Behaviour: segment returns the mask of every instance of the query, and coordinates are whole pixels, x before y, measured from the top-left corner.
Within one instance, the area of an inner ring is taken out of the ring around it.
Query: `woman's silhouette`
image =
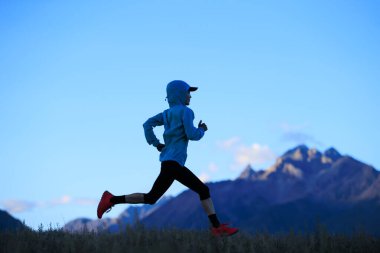
[[[200,121],[197,128],[193,126],[194,115],[193,111],[188,107],[191,97],[190,92],[196,91],[198,87],[191,87],[185,81],[176,80],[169,83],[166,88],[167,94],[167,100],[169,104],[169,109],[150,118],[143,124],[146,139],[149,144],[155,146],[160,153],[161,170],[149,193],[135,193],[127,195],[115,196],[106,190],[102,196],[98,206],[97,213],[98,218],[101,219],[103,214],[113,206],[120,203],[136,204],[140,203],[149,204],[154,204],[167,190],[176,179],[181,183],[198,194],[202,205],[212,225],[211,231],[213,235],[219,236],[224,235],[231,235],[236,233],[239,229],[227,227],[227,224],[220,224],[215,211],[208,187],[187,168],[185,167],[185,163],[187,156],[187,148],[189,140],[197,141],[200,140],[208,129],[206,124]],[[164,125],[165,130],[163,136],[165,144],[161,144],[154,134],[153,127]]]

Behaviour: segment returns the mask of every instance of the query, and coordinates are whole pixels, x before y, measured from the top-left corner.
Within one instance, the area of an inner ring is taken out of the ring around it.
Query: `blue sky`
[[[159,171],[158,152],[145,141],[142,125],[146,119],[166,109],[165,88],[168,81],[180,79],[200,88],[194,93],[190,106],[195,113],[195,125],[202,119],[210,129],[201,141],[190,143],[187,166],[204,180],[215,181],[236,178],[249,162],[256,169],[265,169],[273,163],[275,158],[296,145],[304,143],[323,151],[331,146],[379,169],[380,165],[379,146],[380,108],[380,3],[375,1],[221,1],[0,1],[0,161],[0,207],[35,228],[40,224],[60,226],[76,217],[95,218],[97,200],[106,188],[116,194],[148,192]],[[167,193],[175,195],[185,190],[176,182]],[[117,216],[126,206],[117,206],[108,216]],[[162,129],[155,129],[158,136],[162,134]]]

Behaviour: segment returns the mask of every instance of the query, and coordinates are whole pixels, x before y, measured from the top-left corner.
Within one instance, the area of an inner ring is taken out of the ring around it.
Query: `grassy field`
[[[170,229],[164,230],[147,229],[142,226],[133,227],[127,227],[124,233],[115,234],[101,233],[97,234],[84,231],[80,233],[68,233],[58,229],[25,230],[14,232],[0,232],[0,253],[34,252],[43,253],[61,253],[78,252],[82,253],[89,252],[93,253],[116,252],[131,252],[136,253],[141,252],[174,253],[191,252],[197,253],[206,252],[221,252],[225,253],[244,252],[276,252],[280,253],[335,252],[349,253],[348,252],[376,253],[380,252],[380,239],[361,233],[350,236],[344,235],[330,235],[322,226],[312,234],[304,235],[291,232],[287,234],[275,235],[264,233],[251,234],[239,233],[231,237],[221,238],[215,238],[207,231],[194,231]]]

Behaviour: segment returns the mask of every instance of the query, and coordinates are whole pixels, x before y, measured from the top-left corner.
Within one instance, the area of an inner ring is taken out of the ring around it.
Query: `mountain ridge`
[[[310,149],[305,145],[300,145],[286,152],[276,160],[275,164],[263,171],[255,171],[248,165],[236,180],[208,183],[218,215],[222,221],[226,220],[245,230],[252,232],[262,229],[272,232],[277,232],[281,230],[297,229],[303,231],[313,228],[318,220],[325,223],[330,230],[349,233],[359,227],[364,227],[371,233],[380,235],[380,218],[373,214],[373,210],[380,210],[380,179],[379,172],[374,168],[346,155],[341,155],[335,148],[330,148],[322,153],[315,149]],[[156,212],[142,220],[145,225],[158,227],[175,226],[182,228],[207,228],[208,223],[196,195],[188,190],[179,195],[168,205],[164,205]],[[183,203],[187,203],[186,208],[182,208]]]
[[[133,225],[152,213],[159,208],[164,204],[174,198],[170,196],[164,196],[154,205],[147,205],[129,206],[121,213],[115,218],[104,218],[100,220],[99,219],[79,218],[72,220],[65,224],[63,228],[65,231],[72,232],[88,231],[95,232],[107,231],[113,233],[115,233],[123,230],[124,227],[128,225]]]
[[[0,231],[12,231],[25,228],[27,227],[19,220],[10,215],[7,211],[1,210],[0,211]]]
[[[217,213],[221,221],[227,221],[249,232],[264,230],[271,232],[276,232],[294,229],[301,231],[309,231],[315,227],[317,221],[324,223],[333,232],[339,232],[350,233],[358,227],[365,228],[369,233],[380,235],[380,219],[373,211],[380,211],[380,171],[347,155],[342,155],[333,147],[321,152],[314,148],[309,148],[305,145],[299,145],[285,152],[282,156],[278,157],[273,165],[264,170],[255,171],[249,164],[236,179],[208,183]],[[170,200],[163,203],[147,215],[140,216],[140,222],[149,227],[175,227],[189,229],[203,229],[208,228],[209,222],[201,206],[198,196],[190,190],[186,190]]]

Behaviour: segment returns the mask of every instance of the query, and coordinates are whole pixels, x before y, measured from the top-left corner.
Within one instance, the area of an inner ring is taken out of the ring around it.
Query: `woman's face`
[[[189,90],[187,93],[187,95],[185,103],[187,105],[191,104],[190,103],[191,95]]]

